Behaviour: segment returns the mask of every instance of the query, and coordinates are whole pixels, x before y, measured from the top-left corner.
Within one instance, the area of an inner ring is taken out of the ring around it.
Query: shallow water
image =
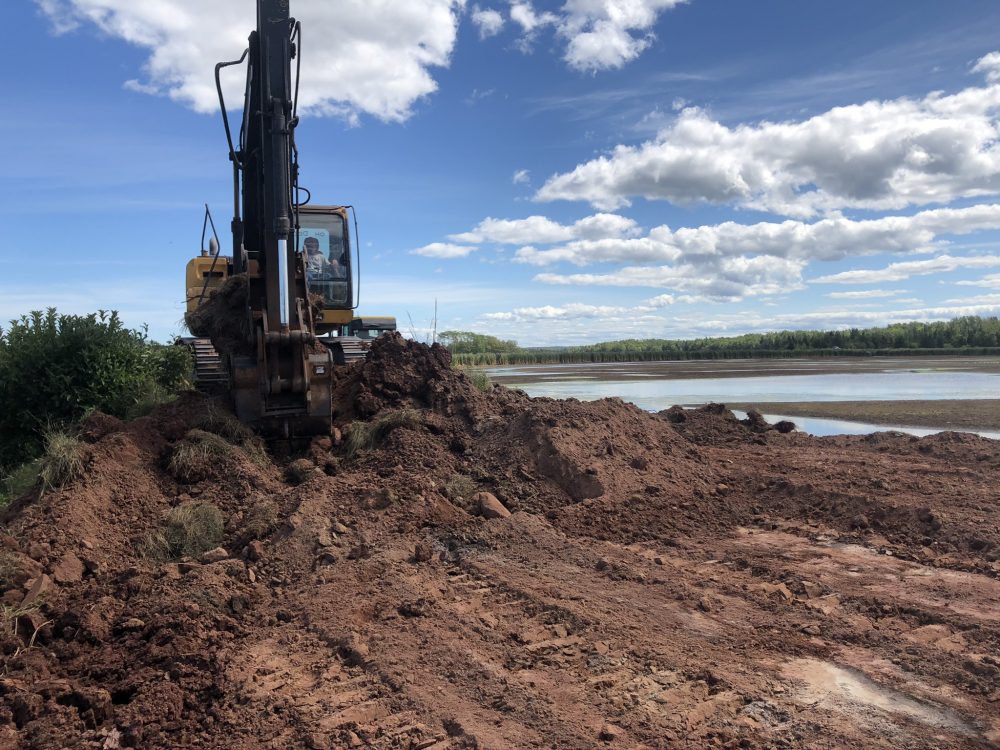
[[[981,372],[901,369],[879,372],[691,378],[638,377],[638,372],[629,373],[628,379],[617,379],[602,366],[600,378],[588,378],[577,365],[561,374],[558,367],[529,370],[525,368],[496,368],[489,371],[491,376],[501,378],[505,385],[522,390],[532,396],[593,400],[609,397],[619,397],[649,411],[659,411],[678,404],[688,406],[710,403],[798,402],[883,400],[992,399],[1000,397],[1000,375]],[[941,430],[879,425],[844,420],[795,417],[790,419],[802,430],[818,436],[840,434],[865,434],[893,429],[921,436],[935,433]],[[983,436],[1000,439],[1000,432],[977,432]],[[771,422],[786,418],[779,415],[766,415]],[[527,376],[524,382],[518,382],[519,376]]]
[[[608,397],[619,397],[648,410],[657,411],[675,405],[698,405],[712,402],[727,403],[934,399],[990,399],[1000,397],[1000,375],[972,372],[931,371],[927,372],[898,371],[879,373],[860,373],[676,379],[649,378],[641,380],[583,380],[578,376],[567,379],[548,378],[541,382],[504,382],[508,386],[521,389],[533,396],[590,400]],[[509,375],[502,367],[490,374]]]

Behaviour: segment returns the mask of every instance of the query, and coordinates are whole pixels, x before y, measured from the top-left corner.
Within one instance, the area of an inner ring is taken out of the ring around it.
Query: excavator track
[[[182,338],[181,343],[188,346],[192,353],[194,362],[194,385],[198,390],[208,393],[217,393],[229,387],[229,376],[221,357],[209,339],[205,338]]]
[[[333,352],[335,362],[339,365],[349,365],[366,357],[370,345],[359,337],[349,336],[338,336],[336,337],[322,337],[318,339]]]

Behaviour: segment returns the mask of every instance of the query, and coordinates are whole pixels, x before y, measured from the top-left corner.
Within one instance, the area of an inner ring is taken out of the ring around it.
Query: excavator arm
[[[247,351],[228,357],[236,416],[268,436],[294,438],[330,432],[333,357],[325,347],[318,345],[304,266],[296,237],[299,225],[297,149],[293,137],[298,122],[291,70],[301,36],[299,24],[289,15],[289,0],[257,0],[257,28],[251,34],[245,58],[248,66],[243,116],[238,142],[234,143],[220,84],[219,93],[234,172],[233,272],[247,277]],[[234,63],[221,63],[216,70],[217,83],[220,69]]]

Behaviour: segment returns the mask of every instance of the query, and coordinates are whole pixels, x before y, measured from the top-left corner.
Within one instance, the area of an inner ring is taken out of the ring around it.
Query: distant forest
[[[824,331],[786,331],[725,337],[690,339],[627,339],[574,347],[522,348],[514,341],[466,331],[446,331],[438,338],[450,349],[457,364],[475,366],[542,363],[564,363],[743,358],[769,358],[795,356],[863,356],[915,354],[1000,354],[1000,318],[967,316],[943,322],[925,323],[911,322],[879,327]]]

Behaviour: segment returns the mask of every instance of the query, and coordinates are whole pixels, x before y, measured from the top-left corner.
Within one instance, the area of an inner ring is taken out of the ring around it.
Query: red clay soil
[[[483,394],[450,366],[447,351],[389,337],[378,340],[366,361],[342,372],[337,385],[339,434],[313,442],[305,461],[262,460],[223,418],[205,419],[212,404],[194,394],[130,424],[96,416],[85,426],[87,471],[62,491],[28,494],[7,512],[0,573],[5,611],[0,679],[0,748],[394,748],[990,748],[1000,742],[999,442],[964,435],[815,438],[740,422],[721,406],[675,415],[651,415],[615,399],[589,403],[535,399],[499,387]],[[217,505],[225,521],[223,551],[198,560],[157,560],[149,545],[173,507],[200,502]],[[249,447],[224,446],[183,483],[174,458],[208,432]]]

